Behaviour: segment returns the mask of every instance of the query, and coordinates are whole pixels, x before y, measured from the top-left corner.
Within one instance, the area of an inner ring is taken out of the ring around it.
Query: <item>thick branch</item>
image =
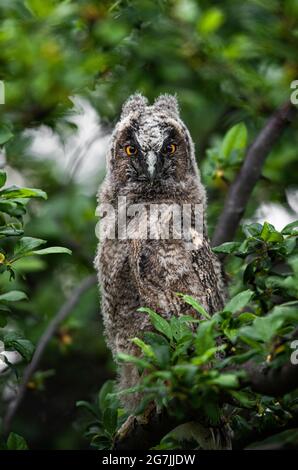
[[[248,375],[247,383],[254,392],[274,397],[278,397],[298,388],[298,365],[294,365],[289,362],[285,364],[280,368],[275,368],[261,367],[256,364],[250,362],[246,364],[245,369]]]
[[[46,347],[62,321],[68,316],[79,301],[82,295],[96,283],[96,275],[91,275],[84,279],[73,291],[70,297],[63,305],[51,321],[43,334],[40,338],[31,361],[24,371],[23,377],[16,396],[14,400],[9,405],[4,420],[4,428],[5,434],[9,432],[11,425],[13,419],[25,395],[27,389],[27,385],[39,364]]]
[[[213,235],[212,245],[216,246],[228,241],[232,241],[251,194],[254,187],[261,175],[263,165],[270,151],[289,123],[297,113],[297,109],[289,102],[287,102],[273,114],[248,150],[245,159],[239,172],[229,189],[224,206]]]

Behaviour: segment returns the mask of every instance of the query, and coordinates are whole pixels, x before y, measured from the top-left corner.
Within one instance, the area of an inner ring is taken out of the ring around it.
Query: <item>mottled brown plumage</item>
[[[192,204],[192,217],[194,204],[198,206],[202,222],[199,231],[191,229],[180,239],[157,239],[150,237],[126,239],[106,239],[101,242],[95,262],[99,275],[99,280],[102,297],[102,311],[107,342],[115,358],[119,352],[138,354],[138,349],[129,341],[135,336],[141,337],[143,332],[151,328],[147,315],[136,310],[141,306],[150,307],[166,318],[188,312],[194,314],[175,293],[180,292],[194,296],[211,315],[222,307],[224,298],[224,286],[221,276],[220,264],[211,250],[207,234],[204,214],[206,203],[205,191],[201,183],[198,169],[196,163],[193,143],[186,127],[179,117],[178,105],[174,97],[167,95],[160,96],[152,106],[148,106],[146,99],[140,95],[133,95],[124,106],[121,117],[113,133],[107,159],[107,175],[99,193],[99,204],[111,204],[119,214],[118,196],[126,196],[128,205],[143,203],[147,208],[151,204]],[[135,385],[138,380],[138,372],[130,365],[121,366],[120,375],[120,385],[121,389]],[[129,235],[140,235],[144,227],[144,214],[137,214],[130,228]],[[133,409],[137,401],[136,395],[128,395],[124,402],[128,409]],[[112,227],[112,220],[107,217],[105,222],[107,231]],[[128,144],[137,154],[130,156],[126,153]]]

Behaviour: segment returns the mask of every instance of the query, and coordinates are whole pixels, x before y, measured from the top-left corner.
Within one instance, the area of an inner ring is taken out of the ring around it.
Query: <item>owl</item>
[[[210,247],[205,220],[206,196],[196,161],[194,147],[189,131],[181,119],[176,98],[170,95],[160,95],[151,106],[143,95],[135,94],[123,105],[122,113],[112,135],[107,157],[107,173],[99,192],[99,207],[106,208],[102,212],[103,236],[99,244],[95,262],[99,280],[104,327],[107,343],[116,361],[120,352],[136,355],[140,354],[139,349],[130,340],[135,337],[141,338],[143,333],[153,329],[147,315],[137,310],[141,307],[149,307],[165,318],[187,314],[195,315],[176,293],[183,293],[193,296],[211,314],[222,308],[225,296],[225,289],[219,262]],[[119,386],[121,390],[135,386],[139,380],[138,370],[132,365],[122,363],[119,367]],[[182,214],[182,208],[187,207],[186,230],[180,230],[176,222],[172,223],[176,212]],[[136,394],[123,395],[123,404],[130,412],[136,407],[138,400]],[[163,225],[156,216],[156,211],[160,212]],[[123,217],[127,217],[127,227],[123,228]],[[199,222],[193,224],[196,215]]]

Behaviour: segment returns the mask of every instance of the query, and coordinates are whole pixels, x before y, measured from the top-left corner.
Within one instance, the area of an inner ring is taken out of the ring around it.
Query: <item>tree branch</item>
[[[289,362],[285,364],[280,368],[271,368],[258,365],[252,362],[248,362],[244,368],[247,372],[248,378],[245,382],[254,392],[274,397],[282,396],[298,388],[298,365],[294,365]]]
[[[62,321],[68,316],[79,301],[82,295],[94,285],[96,284],[96,275],[90,275],[83,280],[73,291],[70,297],[62,306],[53,318],[40,338],[31,361],[26,368],[24,372],[23,377],[16,396],[9,405],[3,423],[5,434],[10,431],[12,421],[25,395],[27,389],[27,385],[39,364],[46,347]]]
[[[272,115],[247,152],[245,159],[239,172],[229,189],[225,202],[223,210],[220,216],[212,238],[212,245],[216,246],[233,239],[238,226],[244,212],[250,196],[254,187],[261,175],[263,165],[269,153],[278,139],[297,113],[297,109],[288,101]]]

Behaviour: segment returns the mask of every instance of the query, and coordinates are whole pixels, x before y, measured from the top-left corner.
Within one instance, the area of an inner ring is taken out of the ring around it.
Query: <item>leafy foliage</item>
[[[19,188],[15,186],[0,190],[0,235],[1,233],[0,245],[1,273],[9,272],[11,278],[15,278],[15,262],[27,256],[39,255],[55,253],[72,253],[69,249],[61,247],[51,247],[40,250],[35,249],[41,245],[46,244],[46,240],[23,236],[24,230],[24,216],[26,213],[26,206],[30,199],[35,198],[41,198],[46,199],[46,194],[41,190],[25,188]],[[7,348],[14,348],[29,362],[32,352],[32,345],[28,340],[15,339],[15,334],[11,332],[0,336]],[[22,291],[11,290],[0,295],[1,326],[5,327],[7,319],[7,314],[10,310],[6,303],[19,301],[27,299],[27,295]],[[2,171],[2,181],[5,185],[6,175]],[[9,199],[9,203],[5,202]]]
[[[223,309],[211,317],[205,314],[203,319],[196,319],[187,315],[167,320],[148,308],[139,309],[149,316],[155,332],[145,332],[142,339],[137,338],[131,339],[140,349],[141,357],[119,354],[119,360],[134,364],[143,376],[138,387],[119,393],[132,393],[139,392],[144,396],[137,412],[142,414],[149,402],[154,402],[158,410],[165,408],[180,421],[196,418],[202,425],[217,427],[228,422],[236,435],[257,426],[266,427],[268,422],[275,422],[281,428],[297,410],[297,393],[288,394],[277,401],[274,397],[264,396],[254,392],[247,383],[247,369],[242,365],[250,360],[264,364],[269,368],[279,367],[289,362],[292,351],[288,343],[283,338],[291,336],[298,324],[298,303],[296,295],[288,284],[281,291],[278,282],[276,290],[267,291],[267,280],[278,262],[282,260],[285,266],[290,266],[293,259],[297,254],[297,236],[296,223],[291,224],[279,232],[270,224],[252,224],[244,228],[246,238],[236,246],[230,246],[230,251],[235,256],[240,256],[244,262],[243,281],[243,289],[249,285],[250,289],[243,290],[230,299]],[[201,314],[203,310],[194,298],[180,294],[181,301],[188,303]],[[214,251],[227,253],[227,244],[217,247]],[[277,279],[289,279],[289,274],[275,273]],[[251,277],[246,276],[251,265],[254,269]],[[170,440],[168,436],[163,442],[168,448]],[[109,444],[105,441],[100,440],[99,446]],[[297,273],[292,272],[294,277],[297,285]]]
[[[90,439],[91,447],[99,450],[104,449],[111,448],[113,444],[113,437],[116,431],[123,423],[127,415],[123,410],[119,408],[119,402],[113,393],[115,384],[112,380],[105,382],[99,393],[95,405],[85,401],[77,401],[77,407],[86,409],[88,413],[92,416],[92,420],[88,422],[85,437]]]
[[[33,198],[41,198],[46,199],[46,195],[42,190],[27,188],[21,188],[14,186],[0,190],[0,232],[1,236],[0,241],[0,271],[1,275],[9,273],[10,279],[14,279],[16,274],[15,263],[25,257],[29,256],[56,253],[66,253],[70,254],[71,250],[61,247],[50,247],[42,250],[36,249],[41,245],[45,244],[46,240],[23,236],[24,230],[24,216],[26,215],[28,202]],[[30,362],[34,349],[32,342],[24,337],[22,332],[15,328],[10,320],[12,314],[11,305],[17,302],[28,300],[27,293],[13,289],[0,294],[0,340],[5,351],[16,351],[25,362]],[[22,437],[14,433],[10,433],[7,442],[7,449],[25,450],[27,445]],[[0,357],[3,358],[7,366],[13,371],[15,366],[9,362],[4,354]],[[1,182],[3,187],[6,181],[6,174],[3,170],[1,173]]]
[[[1,447],[1,450],[27,450],[28,448],[27,444],[23,437],[15,433],[11,432],[8,437],[6,444]]]

